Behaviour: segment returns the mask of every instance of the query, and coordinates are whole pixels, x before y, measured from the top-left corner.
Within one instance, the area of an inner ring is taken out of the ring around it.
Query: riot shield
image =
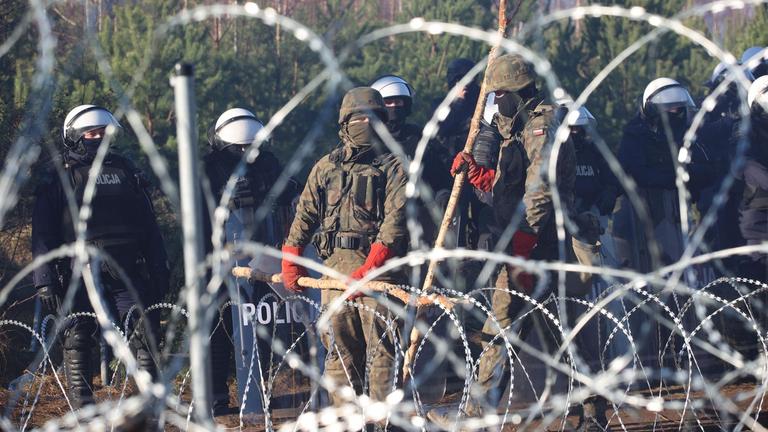
[[[300,412],[318,391],[309,387],[309,383],[300,368],[292,369],[285,360],[287,350],[297,354],[304,364],[322,371],[323,355],[322,345],[311,327],[318,313],[311,302],[320,303],[319,292],[311,290],[300,296],[285,289],[281,284],[249,283],[247,279],[238,278],[231,281],[236,285],[238,298],[232,299],[234,306],[232,312],[238,394],[242,413],[263,414],[267,411],[275,417],[292,416]],[[226,225],[227,241],[236,244],[243,239],[253,239],[279,249],[294,215],[289,207],[274,206],[258,227],[255,223],[256,208],[245,207],[232,210]],[[250,267],[269,273],[280,273],[280,259],[262,254],[257,256],[239,255],[234,257],[233,265]],[[311,357],[310,352],[319,353]]]

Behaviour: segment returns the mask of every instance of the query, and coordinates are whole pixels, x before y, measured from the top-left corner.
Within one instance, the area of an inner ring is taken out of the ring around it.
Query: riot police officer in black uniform
[[[269,193],[282,171],[281,165],[273,153],[260,149],[257,158],[246,164],[244,172],[238,176],[228,204],[229,216],[224,223],[222,243],[234,244],[240,241],[255,241],[270,244],[270,235],[266,231],[266,223],[256,219],[256,213],[266,200]],[[241,108],[234,108],[223,112],[208,132],[208,141],[212,150],[203,157],[204,166],[215,201],[215,206],[219,205],[227,182],[244,156],[244,152],[255,140],[263,125],[251,111]],[[215,325],[210,344],[211,348],[213,405],[214,415],[229,413],[229,394],[227,381],[231,373],[233,346],[230,336],[233,332],[233,321],[229,307],[221,310],[222,322]],[[292,199],[298,194],[299,185],[291,179],[283,192],[273,200],[273,205],[289,207]],[[205,234],[208,252],[213,251],[212,230],[209,213],[205,212]],[[260,294],[270,291],[270,286],[257,281],[253,292]],[[223,287],[219,290],[222,304],[229,298],[227,290]],[[247,259],[237,265],[248,265]],[[280,241],[285,233],[278,234]]]
[[[162,299],[168,288],[169,274],[166,252],[147,190],[148,184],[136,167],[125,157],[108,152],[95,180],[95,188],[85,234],[86,243],[99,249],[102,255],[98,268],[91,268],[97,275],[98,286],[110,313],[110,319],[116,323],[123,323],[130,311],[138,312],[136,305],[146,307]],[[120,129],[119,123],[107,109],[93,105],[81,105],[69,112],[64,122],[62,136],[66,150],[63,155],[65,176],[73,191],[77,207],[82,206],[84,193],[94,157],[106,133]],[[80,217],[71,213],[60,177],[50,167],[37,189],[32,224],[32,254],[37,257],[75,240]],[[98,326],[93,318],[79,316],[67,323],[64,332],[64,357],[71,403],[76,408],[93,402],[92,380],[93,370],[91,350],[97,345]],[[43,304],[51,313],[55,313],[70,284],[72,259],[42,265],[35,269],[33,276],[34,283]],[[154,337],[149,337],[151,331],[157,327],[157,316],[145,320],[143,314],[131,317],[132,329],[128,329],[129,344],[137,358],[139,367],[146,370],[154,377],[156,372]],[[71,285],[76,289],[72,312],[92,312],[82,280]],[[128,280],[121,279],[120,269]]]

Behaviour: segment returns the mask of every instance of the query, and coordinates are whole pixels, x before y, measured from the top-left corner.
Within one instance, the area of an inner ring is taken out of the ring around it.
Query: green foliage
[[[255,19],[223,16],[173,27],[162,36],[157,29],[187,4],[193,8],[194,2],[147,0],[136,2],[113,2],[113,9],[99,18],[95,42],[84,37],[81,8],[59,3],[56,14],[50,14],[57,37],[55,76],[56,86],[48,137],[59,146],[61,121],[72,106],[92,102],[116,110],[122,97],[135,109],[175,175],[176,149],[173,96],[169,80],[175,62],[184,61],[195,64],[200,147],[206,149],[205,133],[221,112],[235,106],[250,108],[265,122],[325,67],[316,53],[279,25],[267,25]],[[413,122],[424,122],[431,114],[431,106],[447,92],[444,77],[447,63],[458,56],[478,60],[488,54],[488,45],[459,36],[407,33],[378,40],[352,52],[341,64],[354,85],[367,84],[384,73],[401,74],[416,89]],[[717,62],[702,48],[682,36],[668,33],[641,48],[611,73],[586,104],[598,120],[600,130],[611,146],[617,145],[623,126],[636,111],[638,98],[650,79],[667,75],[688,85],[696,98],[704,95],[703,85]],[[575,97],[615,57],[654,28],[645,23],[610,17],[586,18],[579,21],[564,20],[533,31],[522,42],[550,60],[563,86]],[[362,35],[391,24],[380,19],[379,2],[372,0],[317,0],[295,3],[291,10],[279,10],[318,32],[333,51],[341,54]],[[0,57],[0,127],[13,138],[29,94],[36,58],[36,31],[28,31],[9,53]],[[437,2],[430,0],[405,0],[393,23],[404,24],[416,17],[496,30],[497,1],[458,0]],[[281,160],[289,158],[310,129],[328,96],[322,87],[309,96],[277,128],[271,146]],[[723,31],[724,46],[738,56],[748,46],[768,44],[768,9],[759,5],[748,19]],[[510,26],[512,34],[533,17],[547,12],[552,2],[522,0]],[[26,13],[27,1],[9,0],[0,21],[4,41]],[[665,16],[674,16],[689,7],[689,0],[641,0],[633,3]],[[147,172],[152,172],[125,120],[126,135],[119,145],[121,151],[134,159]],[[178,246],[177,222],[168,204],[158,197],[166,239]],[[315,159],[337,143],[335,115],[331,116],[313,153]],[[711,38],[712,24],[696,18],[684,22]],[[99,67],[90,43],[97,43],[108,62],[109,76]],[[284,6],[286,2],[266,2],[260,6]],[[4,156],[10,139],[0,146]],[[510,10],[518,2],[510,1]]]

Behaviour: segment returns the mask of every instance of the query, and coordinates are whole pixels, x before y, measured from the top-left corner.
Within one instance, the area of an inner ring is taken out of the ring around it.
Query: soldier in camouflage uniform
[[[283,247],[282,275],[285,287],[296,292],[304,289],[297,284],[298,277],[306,275],[305,269],[291,261],[290,255],[300,256],[311,239],[327,267],[358,280],[390,258],[403,254],[407,235],[405,220],[405,194],[406,174],[400,161],[392,154],[386,152],[371,123],[386,120],[386,112],[380,93],[372,88],[360,87],[351,90],[344,96],[339,117],[341,145],[319,160],[311,171],[297,207],[295,218]],[[393,390],[398,372],[395,360],[394,329],[364,308],[345,306],[332,315],[329,334],[323,335],[323,342],[328,350],[324,372],[338,387],[350,383],[360,395],[367,374],[370,398],[382,401]],[[390,315],[386,306],[376,299],[357,293],[349,298],[386,316]],[[339,291],[324,290],[321,303],[326,306],[343,293]],[[344,402],[337,391],[330,391],[331,400],[336,407]],[[397,274],[387,273],[375,279],[394,282],[399,279]]]
[[[555,214],[547,168],[557,126],[556,107],[540,95],[535,84],[535,76],[529,65],[519,56],[508,54],[498,58],[489,67],[487,73],[488,90],[494,92],[499,111],[480,134],[473,151],[498,156],[489,166],[480,166],[471,154],[461,152],[457,154],[451,170],[454,174],[466,168],[469,183],[479,190],[492,192],[495,222],[502,230],[511,223],[516,210],[522,201],[525,214],[506,249],[506,253],[526,259],[545,260],[558,260]],[[505,266],[500,277],[501,289],[494,291],[491,309],[499,324],[488,318],[482,332],[487,350],[480,360],[478,379],[468,406],[462,415],[476,416],[481,415],[483,407],[497,407],[504,390],[509,365],[501,337],[490,343],[493,338],[517,319],[527,303],[511,293],[511,289],[531,295],[535,284],[534,277],[511,266]],[[557,185],[564,208],[568,209],[572,206],[575,177],[575,153],[571,141],[566,141],[560,149],[557,166]],[[439,426],[452,428],[457,418],[457,411],[449,412],[431,411],[427,416]],[[526,330],[532,327],[530,323],[523,326]]]

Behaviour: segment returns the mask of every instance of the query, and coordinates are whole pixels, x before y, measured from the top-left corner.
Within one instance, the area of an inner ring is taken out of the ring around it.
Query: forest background
[[[201,152],[206,150],[205,132],[223,110],[236,106],[249,108],[264,122],[324,69],[318,55],[280,26],[268,26],[258,20],[224,16],[175,27],[159,38],[156,28],[179,11],[214,2],[186,0],[87,0],[50,2],[47,10],[57,42],[55,49],[55,87],[45,140],[61,150],[61,124],[67,112],[74,106],[91,102],[115,110],[118,98],[125,96],[119,89],[131,88],[130,101],[176,177],[177,173],[173,93],[168,81],[174,64],[182,60],[195,64],[198,125]],[[409,22],[413,17],[456,23],[492,30],[496,28],[498,0],[385,0],[271,0],[258,2],[311,27],[336,54],[368,32],[393,24]],[[689,40],[667,32],[622,63],[595,92],[586,105],[597,119],[599,132],[614,149],[620,140],[622,127],[637,111],[637,101],[647,82],[661,75],[679,79],[699,101],[706,93],[705,84],[718,61]],[[365,85],[381,74],[394,73],[406,78],[416,90],[413,121],[422,124],[431,116],[432,106],[446,94],[445,68],[457,56],[479,60],[489,52],[485,44],[456,36],[413,33],[379,40],[362,48],[343,62],[343,68],[355,85]],[[650,25],[623,18],[590,18],[558,21],[526,36],[522,42],[550,60],[564,88],[575,96],[621,51],[653,29]],[[4,165],[16,163],[5,158],[36,101],[28,101],[37,59],[38,35],[34,25],[29,25],[20,38],[0,60],[0,152]],[[25,182],[0,233],[0,283],[5,283],[30,261],[29,244],[31,210],[40,167],[55,157],[44,148],[31,172],[21,174]],[[755,45],[768,46],[768,10],[765,5],[682,20],[738,57],[745,48]],[[276,131],[268,147],[283,161],[288,159],[309,131],[328,96],[317,90],[299,105]],[[156,187],[152,193],[170,254],[174,289],[182,285],[181,245],[177,214]],[[540,15],[577,5],[579,0],[561,1],[510,1],[511,23],[507,34],[517,35],[523,24]],[[28,1],[0,0],[0,43],[8,41],[17,26],[27,23]],[[688,0],[641,0],[631,4],[670,17],[701,4]],[[337,144],[335,116],[331,117],[299,177],[306,173],[311,163]],[[118,143],[119,151],[131,157],[147,174],[152,171],[129,126]],[[112,82],[101,73],[91,46],[97,44],[112,72]],[[18,304],[33,295],[28,282],[7,305]]]

